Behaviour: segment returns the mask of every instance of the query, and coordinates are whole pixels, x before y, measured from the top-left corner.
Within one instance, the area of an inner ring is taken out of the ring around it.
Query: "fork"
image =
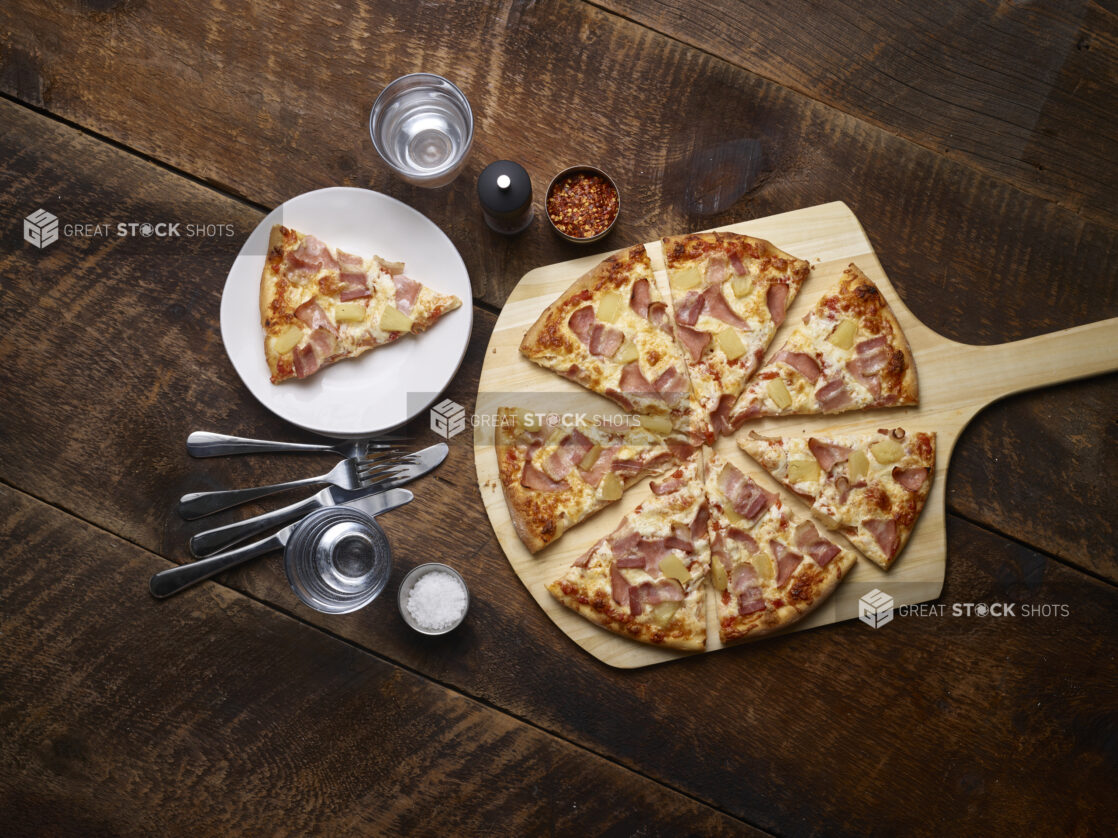
[[[364,439],[343,441],[332,445],[325,444],[295,443],[250,439],[202,431],[194,431],[187,438],[187,450],[190,455],[198,458],[250,453],[289,452],[334,453],[344,458],[365,457],[370,451],[389,450],[395,442],[382,439]]]
[[[395,449],[390,449],[370,456],[349,458],[341,461],[325,474],[318,476],[258,487],[188,493],[180,498],[178,514],[185,519],[192,520],[244,503],[289,489],[302,486],[328,483],[347,489],[357,489],[376,481],[392,476],[397,472],[395,467],[405,465],[406,461],[402,460],[403,452]]]

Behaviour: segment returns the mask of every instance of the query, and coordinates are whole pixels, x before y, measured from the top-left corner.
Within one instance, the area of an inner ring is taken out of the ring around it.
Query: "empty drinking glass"
[[[370,133],[376,150],[388,165],[406,182],[425,187],[439,187],[451,182],[457,175],[469,152],[473,135],[473,115],[467,99],[455,85],[443,77],[427,73],[416,73],[403,76],[390,83],[375,100],[370,116]]]

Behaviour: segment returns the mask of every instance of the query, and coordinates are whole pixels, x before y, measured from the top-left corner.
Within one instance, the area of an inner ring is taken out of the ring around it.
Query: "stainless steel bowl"
[[[610,233],[615,226],[620,215],[621,203],[621,196],[616,184],[612,178],[602,170],[594,166],[586,165],[576,165],[563,170],[552,179],[545,193],[544,208],[549,224],[554,232],[565,240],[576,243],[588,243],[598,241]],[[608,226],[602,231],[592,236],[584,237],[575,237],[564,232],[557,227],[548,210],[548,205],[555,186],[565,177],[582,172],[597,175],[605,179],[610,185],[617,197],[617,212]]]
[[[413,630],[426,635],[442,635],[454,630],[463,622],[469,609],[470,600],[468,587],[462,576],[454,569],[444,564],[438,563],[426,563],[416,567],[407,574],[401,583],[398,593],[398,608],[403,619]],[[417,582],[424,576],[435,571],[442,571],[448,573],[459,581],[465,594],[465,605],[461,617],[450,626],[438,629],[429,629],[418,624],[412,616],[407,607],[408,600],[412,590]]]

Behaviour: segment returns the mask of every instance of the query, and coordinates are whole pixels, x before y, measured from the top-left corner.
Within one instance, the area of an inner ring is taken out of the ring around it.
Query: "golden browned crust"
[[[276,301],[280,299],[278,292],[281,279],[278,269],[287,250],[291,249],[299,240],[300,234],[281,225],[277,224],[271,228],[260,285],[260,310],[261,324],[265,334],[264,351],[272,382],[276,383],[294,375],[293,370],[280,370],[281,358],[272,349],[267,337],[276,333],[290,321],[290,313],[280,311]]]
[[[886,336],[895,356],[881,374],[882,385],[880,398],[875,402],[898,406],[918,404],[918,382],[915,364],[908,342],[888,303],[877,287],[855,264],[851,263],[845,270],[840,283],[837,303],[840,309],[861,320],[869,332]]]
[[[681,267],[692,261],[700,261],[712,252],[721,251],[729,255],[735,255],[742,260],[761,260],[772,263],[772,267],[781,270],[787,270],[802,283],[810,270],[810,264],[787,253],[766,240],[730,232],[709,232],[711,233],[688,234],[662,238],[662,247],[666,265],[670,268]]]
[[[641,268],[651,277],[651,263],[643,245],[637,245],[604,260],[574,282],[556,301],[549,305],[537,320],[527,331],[520,345],[520,352],[532,359],[567,354],[578,348],[567,325],[567,320],[577,308],[611,290],[618,290],[629,285],[634,268]]]
[[[560,536],[568,528],[559,498],[562,492],[548,493],[533,492],[523,487],[520,482],[527,457],[527,447],[515,444],[515,410],[511,408],[499,408],[497,426],[495,430],[495,449],[498,462],[499,476],[510,517],[519,537],[531,553],[536,553]]]
[[[687,651],[702,651],[706,644],[706,629],[703,608],[705,596],[697,597],[698,609],[692,608],[690,603],[685,602],[667,626],[663,628],[634,620],[632,616],[614,604],[608,591],[600,588],[592,591],[585,587],[576,585],[571,579],[564,578],[548,584],[547,589],[557,601],[594,623],[615,633],[644,643]]]
[[[812,563],[797,569],[792,578],[786,596],[776,601],[780,604],[751,614],[721,619],[719,623],[720,640],[725,643],[758,638],[781,630],[802,619],[825,601],[856,562],[856,555],[848,550],[843,550],[823,569]]]

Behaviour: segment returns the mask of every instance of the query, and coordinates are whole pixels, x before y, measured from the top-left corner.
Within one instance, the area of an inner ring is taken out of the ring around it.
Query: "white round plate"
[[[332,187],[305,193],[282,204],[263,219],[244,244],[229,273],[223,292],[220,314],[222,339],[232,364],[247,388],[264,406],[282,418],[306,430],[333,437],[359,437],[381,433],[406,422],[428,407],[449,384],[464,357],[472,326],[472,290],[465,263],[448,237],[431,221],[411,207],[381,193],[352,187]],[[306,379],[272,384],[264,354],[259,308],[259,289],[270,230],[275,223],[317,236],[331,246],[352,253],[405,262],[407,275],[439,292],[455,294],[462,300],[462,307],[445,315],[424,334],[411,336],[325,368]]]

